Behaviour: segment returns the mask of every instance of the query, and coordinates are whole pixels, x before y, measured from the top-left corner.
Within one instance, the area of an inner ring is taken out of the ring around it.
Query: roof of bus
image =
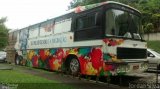
[[[97,3],[84,6],[79,6],[73,9],[72,12],[73,10],[76,14],[77,13],[90,9],[100,6],[108,4],[116,4],[124,6],[134,10],[140,13],[140,11],[128,5],[121,3],[113,1],[104,1],[106,2]]]
[[[106,5],[106,4],[118,4],[118,5],[122,5],[122,6],[128,7],[128,8],[132,9],[140,13],[140,11],[130,6],[122,3],[116,2],[115,1],[105,1],[105,2],[101,2],[101,3],[95,3],[95,4],[86,5],[86,6],[78,6],[76,8],[71,9],[65,12],[64,14],[61,15],[65,15],[66,14],[74,12],[74,13],[79,13],[79,12],[82,12],[88,10],[89,9],[95,8],[95,7],[102,6],[102,5]],[[18,31],[18,30],[26,29],[26,28],[31,27],[29,26],[21,29],[11,30],[9,31],[10,34],[11,32]],[[49,20],[51,20],[55,18],[52,18],[42,22],[43,22],[37,23],[30,26],[34,26],[44,22],[43,23]],[[59,16],[56,16],[59,17]],[[55,17],[56,18],[56,17]]]

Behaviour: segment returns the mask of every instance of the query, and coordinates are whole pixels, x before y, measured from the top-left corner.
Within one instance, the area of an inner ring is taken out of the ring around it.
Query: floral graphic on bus
[[[116,58],[118,57],[114,54],[108,53],[107,54],[103,54],[103,58],[105,62],[121,62],[121,60]]]
[[[59,70],[61,67],[61,61],[56,59],[55,57],[52,57],[49,61],[50,70]]]
[[[78,48],[72,48],[74,49],[69,49],[66,51],[66,55],[72,54],[77,55],[78,53]]]
[[[116,70],[116,65],[108,64],[105,63],[110,62],[120,62],[116,57],[116,55],[110,53],[106,53],[108,54],[102,52],[102,47],[86,47],[82,48],[68,48],[64,49],[60,48],[50,49],[46,49],[32,50],[28,51],[28,60],[30,60],[33,67],[38,67],[47,69],[55,71],[61,71],[64,60],[69,54],[76,55],[78,58],[80,65],[81,74],[90,75],[95,75],[99,76],[103,75],[104,76],[108,76],[114,74],[115,74]]]
[[[27,58],[30,60],[32,60],[32,58],[34,55],[34,50],[30,50],[28,53]]]
[[[92,62],[86,62],[88,63],[84,64],[86,68],[85,67],[86,71],[85,69],[85,74],[90,75],[96,75],[98,72],[99,71],[92,66]]]
[[[95,7],[96,7],[106,4],[106,2],[102,2],[102,3],[93,4],[84,6],[79,6],[75,8],[75,13],[78,13],[86,10],[91,9]]]
[[[63,56],[64,58],[64,53],[63,49],[52,49],[50,50],[51,58],[49,60],[49,66],[51,70],[60,70],[61,68],[62,62]]]
[[[38,55],[34,55],[32,59],[33,68],[34,67],[38,67]]]
[[[103,63],[103,67],[100,72],[100,76],[109,76],[117,74],[116,73],[116,69],[115,71],[116,67],[116,66],[112,64],[107,64]]]
[[[93,75],[98,75],[96,74],[100,71],[98,70],[101,70],[103,62],[102,57],[102,52],[100,48],[80,48],[78,53],[79,57],[80,64],[81,66],[81,70],[82,74]]]
[[[125,41],[122,39],[111,39],[105,38],[107,39],[103,39],[103,42],[109,46],[113,46],[120,45]]]

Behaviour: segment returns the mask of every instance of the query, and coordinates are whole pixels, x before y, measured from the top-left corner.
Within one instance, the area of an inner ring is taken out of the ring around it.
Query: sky
[[[20,29],[28,26],[34,24],[44,21],[48,19],[53,18],[57,16],[61,15],[67,11],[69,5],[72,0],[0,0],[0,18],[3,17],[7,17],[7,22],[5,23],[7,27],[8,28],[13,30],[16,29]]]

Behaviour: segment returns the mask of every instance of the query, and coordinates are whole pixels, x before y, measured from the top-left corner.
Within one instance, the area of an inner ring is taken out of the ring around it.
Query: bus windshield
[[[117,37],[126,38],[140,40],[142,39],[139,33],[140,33],[140,28],[141,30],[140,26],[141,22],[140,24],[140,17],[137,16],[133,14],[126,11],[114,9],[110,9],[106,11],[106,20],[105,35],[108,37]]]

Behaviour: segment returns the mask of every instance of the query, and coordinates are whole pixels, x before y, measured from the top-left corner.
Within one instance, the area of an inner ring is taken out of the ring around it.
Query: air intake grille
[[[131,48],[126,48],[118,47],[117,50],[117,58],[120,59],[135,59],[146,58],[147,56],[147,50],[145,49]]]

